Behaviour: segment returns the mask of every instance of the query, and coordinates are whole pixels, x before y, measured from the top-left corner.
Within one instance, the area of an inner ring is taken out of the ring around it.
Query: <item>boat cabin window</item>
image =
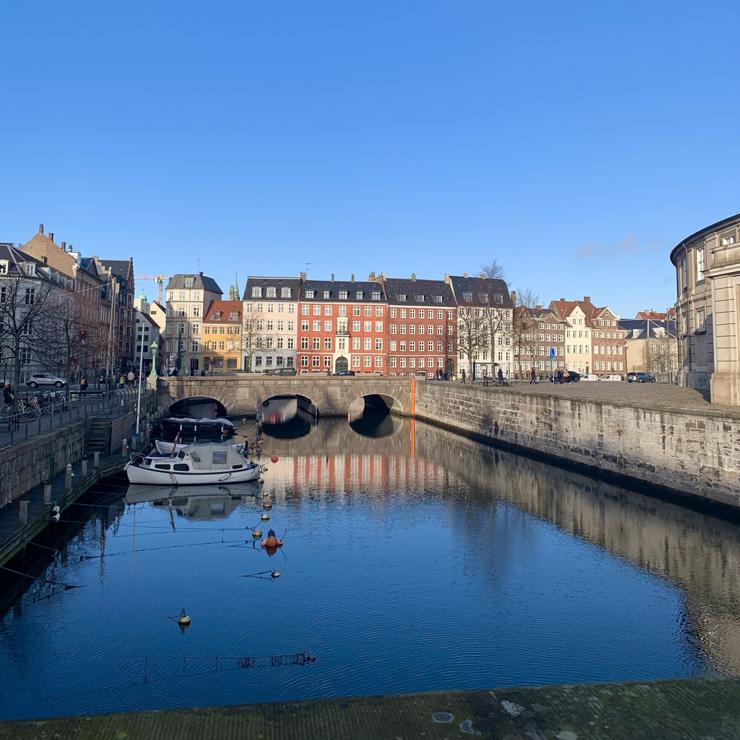
[[[171,469],[169,464],[155,464],[154,468],[158,470],[169,470]]]
[[[212,464],[226,464],[227,460],[227,455],[226,450],[214,450],[212,453]]]
[[[232,469],[241,469],[243,466],[240,464],[235,464],[237,465],[232,465]]]
[[[179,463],[173,465],[173,469],[176,471],[181,472],[187,472],[189,471],[189,467],[187,464]]]

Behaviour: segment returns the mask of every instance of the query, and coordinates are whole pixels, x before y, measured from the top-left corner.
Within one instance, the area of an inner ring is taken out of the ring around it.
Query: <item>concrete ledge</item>
[[[375,740],[386,738],[467,738],[472,737],[550,740],[584,740],[594,738],[650,738],[735,740],[740,734],[740,679],[693,679],[644,683],[604,684],[448,692],[175,710],[0,723],[0,739],[29,740],[40,738],[75,738],[79,740],[133,740],[153,738],[160,740],[209,740],[295,738],[324,740],[344,738]]]

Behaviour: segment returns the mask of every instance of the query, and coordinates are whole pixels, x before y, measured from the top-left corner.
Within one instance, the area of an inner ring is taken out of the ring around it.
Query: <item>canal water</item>
[[[265,435],[262,458],[268,465],[264,485],[168,489],[102,482],[43,542],[60,553],[35,547],[14,567],[34,577],[5,578],[0,596],[0,718],[19,718],[339,696],[556,683],[639,680],[740,673],[740,527],[614,486],[476,443],[418,422],[388,418],[377,421],[322,420],[318,425],[296,423]],[[252,526],[284,535],[284,548],[271,553],[252,543]],[[272,505],[268,522],[260,522],[265,491]],[[193,620],[183,631],[175,620],[183,608]]]

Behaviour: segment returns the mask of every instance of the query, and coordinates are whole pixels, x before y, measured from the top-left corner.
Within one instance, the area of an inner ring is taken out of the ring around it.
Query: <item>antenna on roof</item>
[[[305,272],[308,273],[309,267],[310,266],[314,266],[318,263],[309,262],[306,262],[305,265]]]

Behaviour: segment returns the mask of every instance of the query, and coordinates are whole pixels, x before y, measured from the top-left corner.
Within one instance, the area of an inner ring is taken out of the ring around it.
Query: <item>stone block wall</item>
[[[728,415],[641,408],[625,405],[503,390],[494,391],[449,383],[417,383],[416,388],[415,417],[465,433],[524,450],[538,453],[693,496],[740,508],[740,421]]]
[[[83,421],[43,435],[36,436],[0,451],[0,507],[20,497],[33,487],[48,480],[52,476],[64,470],[67,464],[76,462],[83,457],[85,448],[85,425]]]

